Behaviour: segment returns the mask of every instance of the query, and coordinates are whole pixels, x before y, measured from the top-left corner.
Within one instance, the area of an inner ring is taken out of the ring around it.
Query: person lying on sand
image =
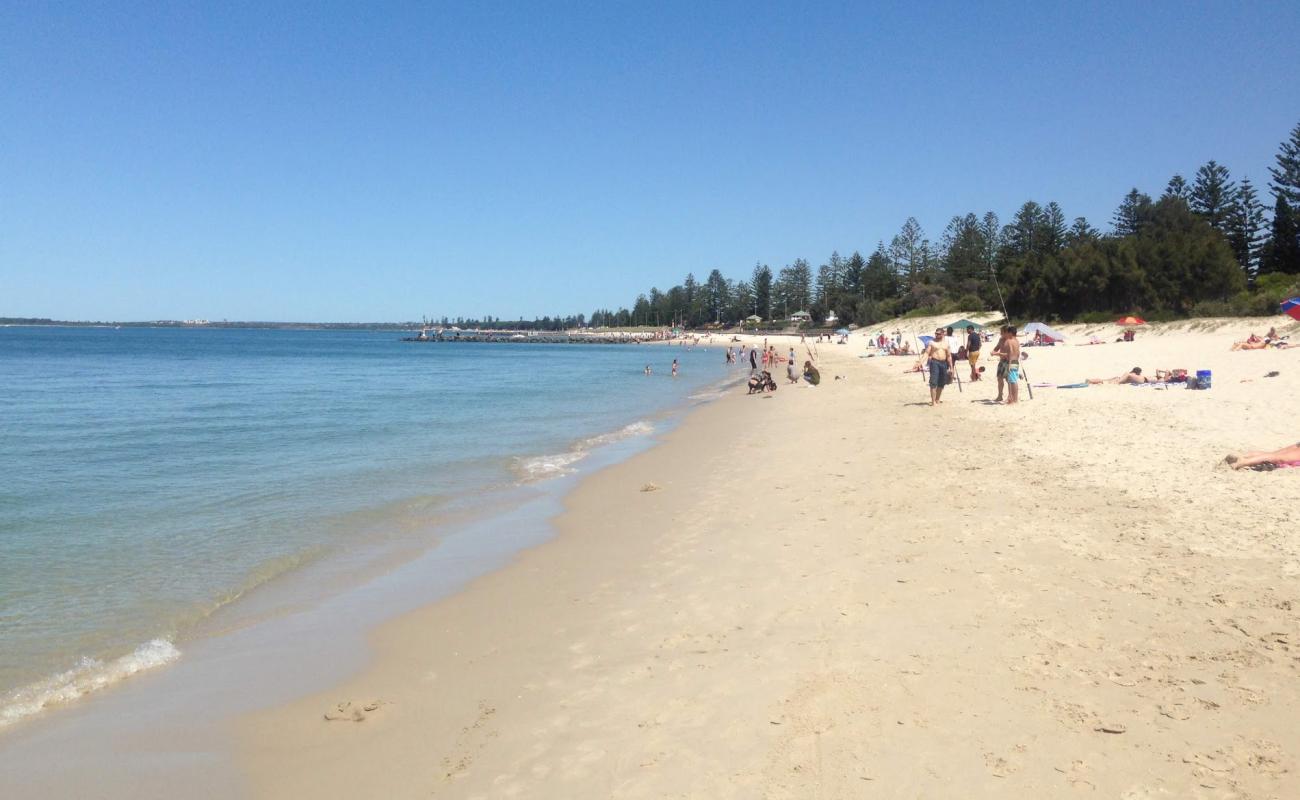
[[[1239,469],[1268,464],[1272,466],[1300,464],[1300,443],[1269,452],[1259,451],[1240,454],[1231,454],[1225,457],[1224,462],[1234,469]]]
[[[1099,378],[1091,378],[1087,379],[1087,383],[1095,385],[1098,384],[1139,384],[1156,382],[1155,380],[1143,375],[1141,368],[1135,366],[1126,374],[1112,378],[1103,379]]]
[[[1250,334],[1246,340],[1234,343],[1230,349],[1231,351],[1248,350],[1259,350],[1269,348],[1269,341],[1254,334]]]

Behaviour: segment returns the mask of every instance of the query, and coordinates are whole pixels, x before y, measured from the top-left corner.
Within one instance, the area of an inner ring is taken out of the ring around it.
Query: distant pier
[[[544,333],[517,331],[440,330],[422,332],[418,335],[403,337],[401,342],[424,343],[454,343],[458,342],[532,344],[638,344],[664,338],[651,333]]]

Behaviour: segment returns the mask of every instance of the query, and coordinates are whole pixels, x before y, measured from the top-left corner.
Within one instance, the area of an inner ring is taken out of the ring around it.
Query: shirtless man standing
[[[1005,344],[1008,368],[1007,375],[1007,404],[1018,404],[1019,388],[1022,378],[1020,371],[1020,360],[1021,350],[1015,327],[1009,325],[1007,329],[1007,338]]]
[[[953,366],[953,357],[945,338],[945,330],[940,328],[935,331],[934,337],[921,354],[921,359],[917,364],[918,369],[925,362],[929,371],[929,382],[931,401],[931,407],[941,403],[941,396]]]
[[[1000,330],[1000,337],[998,342],[991,351],[991,355],[998,358],[996,373],[997,385],[997,396],[995,402],[1002,403],[1008,370],[1007,336],[1007,326],[1002,326]]]

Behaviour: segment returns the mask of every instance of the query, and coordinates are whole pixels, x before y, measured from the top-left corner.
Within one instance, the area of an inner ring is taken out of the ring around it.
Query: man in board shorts
[[[979,380],[978,363],[982,341],[980,336],[973,324],[967,327],[967,357],[970,367],[970,380],[974,382]]]
[[[1018,403],[1019,393],[1019,385],[1021,381],[1020,368],[1020,347],[1015,326],[1009,325],[1007,329],[1006,354],[1006,361],[1008,368],[1006,380],[1008,393],[1007,404],[1013,404]]]
[[[929,371],[929,384],[932,407],[941,403],[941,397],[943,390],[947,384],[953,365],[953,356],[945,339],[946,331],[942,327],[935,331],[934,337],[921,354],[921,359],[917,364],[917,368],[925,363]]]
[[[999,341],[991,353],[999,359],[996,372],[997,384],[997,397],[995,402],[1002,402],[1005,385],[1009,369],[1009,355],[1007,351],[1008,345],[1008,326],[1002,326]]]

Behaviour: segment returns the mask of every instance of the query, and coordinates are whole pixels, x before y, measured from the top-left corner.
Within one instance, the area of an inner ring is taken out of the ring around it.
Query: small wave
[[[567,474],[573,471],[572,465],[586,457],[587,452],[574,450],[569,452],[517,459],[517,471],[522,480],[530,482]]]
[[[655,430],[650,422],[641,420],[614,431],[586,438],[580,441],[570,450],[562,453],[517,458],[515,462],[515,470],[521,482],[533,482],[573,473],[576,463],[587,457],[591,449],[631,438],[647,435]]]
[[[599,446],[652,433],[655,429],[649,421],[641,420],[630,424],[616,431],[591,437],[582,442],[581,449]]]
[[[47,708],[64,704],[142,672],[173,662],[180,656],[180,652],[169,640],[158,638],[141,645],[132,652],[106,663],[94,658],[84,658],[72,669],[15,690],[0,702],[0,728],[36,714]]]

